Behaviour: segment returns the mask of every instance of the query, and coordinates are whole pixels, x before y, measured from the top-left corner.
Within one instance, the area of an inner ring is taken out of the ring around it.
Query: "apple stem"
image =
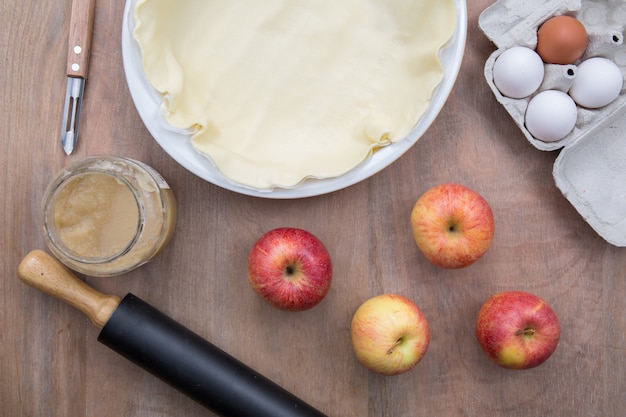
[[[399,338],[392,347],[388,350],[387,354],[389,355],[393,354],[394,351],[396,347],[400,345],[402,342],[402,338]]]
[[[532,328],[524,328],[526,329],[518,330],[516,333],[517,336],[522,336],[520,335],[528,336],[532,336],[535,334],[535,330]]]

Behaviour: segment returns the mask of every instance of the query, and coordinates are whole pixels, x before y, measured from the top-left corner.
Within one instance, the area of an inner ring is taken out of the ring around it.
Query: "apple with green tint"
[[[310,232],[302,229],[287,227],[282,227],[270,231],[261,236],[253,246],[248,257],[248,276],[251,287],[270,304],[279,309],[290,311],[302,311],[312,308],[321,302],[328,292],[331,284],[332,276],[332,264],[330,254],[322,242]]]
[[[384,294],[368,299],[354,313],[351,325],[351,334],[353,349],[357,358],[365,367],[374,372],[384,375],[396,375],[404,373],[413,368],[426,354],[430,340],[430,330],[425,316],[415,303],[402,295],[392,294]]]
[[[489,204],[480,194],[462,185],[451,183],[446,183],[432,188],[425,192],[417,201],[413,208],[411,215],[411,225],[416,243],[419,249],[430,262],[443,268],[454,269],[466,267],[474,263],[485,254],[492,242],[494,235],[494,217]]]
[[[519,370],[528,369],[541,365],[550,357],[557,347],[560,337],[561,330],[558,318],[552,308],[541,298],[533,294],[522,291],[506,291],[491,296],[482,306],[478,314],[475,331],[477,340],[484,351],[493,362],[505,368]]]

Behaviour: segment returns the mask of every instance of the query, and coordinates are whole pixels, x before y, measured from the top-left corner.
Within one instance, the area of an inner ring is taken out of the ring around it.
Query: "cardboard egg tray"
[[[498,0],[482,12],[479,18],[479,27],[498,49],[487,60],[484,70],[486,80],[498,102],[502,104],[530,143],[536,148],[543,151],[561,150],[552,170],[556,184],[563,194],[598,234],[611,244],[618,246],[626,246],[626,43],[624,39],[626,32],[626,1],[622,0]],[[525,111],[530,100],[541,91],[552,89],[567,92],[576,76],[578,63],[592,57],[604,57],[616,63],[625,79],[624,86],[617,99],[606,106],[598,109],[577,108],[578,115],[575,127],[567,136],[557,142],[544,142],[533,137],[524,125]],[[513,46],[524,46],[535,50],[537,42],[537,30],[543,22],[556,15],[570,15],[580,20],[587,30],[589,40],[586,52],[579,61],[571,65],[545,64],[545,74],[543,82],[537,91],[530,96],[522,99],[514,99],[503,96],[493,82],[493,64],[500,54]]]

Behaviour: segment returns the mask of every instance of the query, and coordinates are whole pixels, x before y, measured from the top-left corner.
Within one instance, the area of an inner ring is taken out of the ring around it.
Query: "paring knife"
[[[120,354],[220,416],[229,417],[327,417],[319,411],[183,326],[132,294],[123,298],[98,292],[73,274],[48,253],[39,250],[35,250],[26,255],[18,267],[18,276],[24,283],[66,302],[86,314],[97,327],[102,328],[97,340]]]
[[[73,0],[71,13],[67,65],[67,84],[61,135],[61,142],[64,150],[67,155],[71,154],[77,142],[81,110],[86,78],[87,80],[93,25],[93,19],[95,7],[95,0]]]

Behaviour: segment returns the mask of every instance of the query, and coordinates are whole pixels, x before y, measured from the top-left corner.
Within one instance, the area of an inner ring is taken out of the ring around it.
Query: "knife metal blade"
[[[93,19],[95,8],[95,0],[73,0],[71,13],[67,65],[67,83],[61,133],[61,143],[66,154],[70,155],[75,147],[78,139],[79,124],[85,86],[85,82],[87,78],[93,27]]]

